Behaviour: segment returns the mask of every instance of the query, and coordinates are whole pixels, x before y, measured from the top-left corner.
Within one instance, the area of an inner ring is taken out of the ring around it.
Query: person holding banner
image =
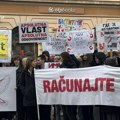
[[[51,109],[51,105],[39,105],[39,108],[40,120],[50,120]],[[44,67],[46,59],[45,55],[41,54],[43,55],[39,55],[37,59],[37,62],[36,69],[44,69]],[[47,58],[47,60],[48,60],[48,59]]]
[[[102,52],[96,52],[95,55],[95,62],[94,66],[104,65],[106,60],[106,55]],[[100,120],[103,120],[102,108],[103,110],[104,108],[105,107],[101,105],[100,107],[99,105],[95,107],[99,110],[99,114]]]
[[[17,83],[16,81],[17,85],[17,116],[18,120],[24,120],[25,116],[25,111],[23,105],[23,96],[19,87],[19,83],[21,79],[20,78],[22,72],[24,68],[23,64],[22,63],[22,58],[21,60],[20,56],[15,56],[13,59],[13,63],[11,63],[13,67],[14,66],[17,67],[16,73],[16,77]]]
[[[82,61],[81,62],[80,67],[82,68],[86,67],[90,67],[91,59],[89,58],[93,57],[89,54],[85,54],[81,56]]]
[[[76,115],[77,117],[76,113],[77,115],[77,107],[72,105],[62,105],[63,114],[64,120],[77,120]],[[77,68],[77,66],[73,59],[72,58],[69,54],[70,53],[65,52],[61,53],[60,57],[61,55],[61,63],[60,68]]]
[[[101,120],[105,120],[103,119],[108,120],[110,119],[111,120],[119,120],[120,118],[120,107],[116,106],[102,106],[101,109]],[[108,65],[114,67],[119,67],[117,60],[117,56],[115,57],[116,56],[112,57],[108,57],[105,61],[105,65]]]
[[[104,65],[106,59],[106,55],[102,52],[97,52],[95,55],[95,65],[93,66]]]
[[[34,73],[34,69],[36,65],[36,61],[35,57],[31,57],[27,58],[26,64],[26,68],[23,71],[20,78],[19,85],[21,92],[22,90],[23,98],[23,105],[25,108],[26,112],[26,116],[27,120],[38,120],[37,107],[36,97],[35,86]]]
[[[41,69],[42,65],[41,67],[42,63],[43,60],[43,63],[45,58],[46,61],[45,55],[43,59],[42,57],[41,59],[41,55],[37,57],[37,60],[35,69]]]
[[[78,106],[78,112],[79,120],[94,120],[93,115],[93,106],[91,105],[85,105],[87,106],[84,105],[82,106]],[[83,68],[90,67],[91,59],[92,61],[91,56],[92,58],[91,54],[85,54],[81,56],[82,59],[81,63],[80,68]]]

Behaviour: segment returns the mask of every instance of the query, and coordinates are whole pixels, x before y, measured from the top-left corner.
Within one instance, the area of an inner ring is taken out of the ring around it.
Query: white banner
[[[103,52],[107,50],[109,51],[110,50],[120,50],[120,22],[114,22],[112,23],[100,24],[96,25],[96,33],[97,37],[98,51],[102,51]]]
[[[70,53],[70,54],[74,54],[89,53],[93,53],[94,51],[94,42],[93,44],[94,40],[94,30],[81,30],[79,31],[74,31],[68,32],[67,41],[66,51]]]
[[[43,50],[45,50],[49,51],[50,54],[60,54],[65,51],[66,40],[62,39],[57,39],[55,35],[50,35],[48,41],[47,42],[43,42],[42,45]]]
[[[83,68],[75,69],[49,69],[39,70],[35,70],[35,80],[36,88],[37,100],[37,104],[54,104],[73,105],[101,105],[120,106],[120,68],[113,67],[107,66],[98,66],[96,67]]]
[[[10,30],[0,30],[0,63],[10,63],[11,61],[11,50],[12,36],[12,31]]]
[[[0,70],[0,111],[16,111],[16,68],[12,67],[1,67]]]
[[[42,42],[46,42],[48,38],[48,22],[31,22],[27,23],[20,23],[19,26],[19,42],[22,43],[31,43]]]

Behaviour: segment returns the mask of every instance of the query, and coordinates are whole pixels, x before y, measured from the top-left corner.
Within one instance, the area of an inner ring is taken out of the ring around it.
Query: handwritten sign
[[[94,51],[94,46],[93,42],[94,38],[94,30],[82,30],[78,31],[72,31],[68,33],[67,42],[66,51],[70,53],[71,54],[87,53],[93,53]]]
[[[63,19],[59,18],[58,20],[58,24],[61,25],[61,24],[65,26],[68,31],[81,30],[83,26],[83,20],[79,19],[73,19],[75,20],[71,19]]]
[[[81,30],[83,26],[83,20],[77,19],[73,20],[69,19],[63,19],[59,18],[58,21],[58,26],[56,36],[57,39],[66,39],[67,37],[67,32],[70,31]]]
[[[118,47],[120,43],[120,38],[119,40],[120,36],[120,22],[114,22],[112,23],[100,24],[96,25],[96,33],[97,37],[98,51],[102,51],[103,52],[107,50],[108,51],[112,49],[113,50],[117,50],[120,48]]]
[[[55,35],[50,35],[48,41],[42,44],[43,46],[43,50],[45,50],[49,51],[50,54],[59,54],[65,51],[65,47],[66,41],[63,39],[56,39]]]

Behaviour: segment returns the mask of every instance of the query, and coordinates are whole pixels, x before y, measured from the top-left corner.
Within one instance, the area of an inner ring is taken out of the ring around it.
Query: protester
[[[103,52],[97,52],[95,55],[95,62],[94,66],[104,65],[105,64],[106,56]],[[104,108],[104,106],[103,105],[99,106],[100,105],[94,107],[97,107],[98,111],[99,109],[99,114],[100,120],[103,120],[103,116],[102,111]]]
[[[55,54],[54,61],[55,62],[59,62],[60,60],[60,56],[56,55]]]
[[[102,52],[97,52],[95,55],[95,65],[93,66],[104,65],[106,59],[106,55]]]
[[[90,64],[92,60],[92,56],[88,54],[85,54],[81,56],[82,61],[81,62],[80,66],[81,68],[86,67],[90,67],[91,65]]]
[[[23,60],[19,57],[21,56],[16,56],[13,58],[13,62],[12,65],[16,67],[17,67],[16,74],[16,78],[17,82],[16,80],[17,86],[16,84],[17,88],[17,119],[20,120],[24,120],[25,116],[25,111],[23,105],[23,95],[19,87],[19,83],[21,79],[20,78],[21,75],[24,68],[22,61]]]
[[[117,60],[118,59],[114,57],[112,58],[107,58],[105,62],[106,65],[109,65],[114,67],[118,67],[119,65]]]
[[[93,106],[91,105],[85,105],[87,106],[83,105],[85,106],[78,106],[78,112],[79,120],[94,120],[93,115]],[[80,67],[83,68],[87,67],[91,67],[90,64],[92,60],[92,56],[89,54],[85,54],[81,56],[82,59]]]
[[[51,62],[50,55],[48,51],[44,51],[43,50],[42,55],[44,55],[46,59],[45,62]]]
[[[72,59],[75,63],[77,68],[80,68],[81,63],[76,57],[74,54],[72,54],[70,55]]]
[[[101,120],[120,120],[120,107],[112,106],[102,106],[101,109]],[[119,66],[117,60],[117,58],[115,57],[118,57],[113,55],[113,57],[110,57],[106,59],[105,64],[113,67],[118,67]]]
[[[42,66],[41,65],[42,65],[42,62],[44,62],[44,59],[46,60],[45,56],[43,54],[44,58],[43,57],[41,57],[41,55],[37,57],[36,67],[35,67],[36,69],[41,69]],[[42,60],[43,60],[43,61]],[[43,67],[44,68],[44,67]]]
[[[38,120],[37,108],[36,97],[35,86],[34,73],[34,69],[36,65],[36,61],[35,57],[29,57],[26,62],[26,67],[23,71],[20,78],[19,85],[21,92],[22,90],[23,98],[23,106],[25,107],[26,113],[26,119],[29,120]]]
[[[51,117],[50,113],[51,115],[51,105],[39,105],[39,108],[40,120],[50,120],[50,115]],[[40,61],[36,63],[40,63],[38,64],[37,64],[36,68],[39,69],[44,69],[46,58],[44,54],[40,55],[39,55],[37,59],[38,60]],[[38,65],[39,65],[39,66],[38,67]]]
[[[77,120],[77,110],[76,106],[72,105],[62,105],[63,114],[64,120]],[[60,57],[61,55],[61,63],[60,68],[77,68],[77,66],[72,58],[69,54],[70,53],[64,52],[62,53],[61,53]]]

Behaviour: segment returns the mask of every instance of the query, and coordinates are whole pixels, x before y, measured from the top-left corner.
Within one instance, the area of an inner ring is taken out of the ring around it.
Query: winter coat
[[[17,88],[19,88],[19,85],[20,79],[23,69],[18,68],[16,71],[16,78],[17,82],[16,80],[17,84]]]
[[[24,71],[23,69],[23,71],[20,78],[19,85],[21,91],[23,95],[23,106],[36,106],[37,105],[36,100],[35,84],[34,75],[34,70],[30,76],[30,74],[26,68]]]

